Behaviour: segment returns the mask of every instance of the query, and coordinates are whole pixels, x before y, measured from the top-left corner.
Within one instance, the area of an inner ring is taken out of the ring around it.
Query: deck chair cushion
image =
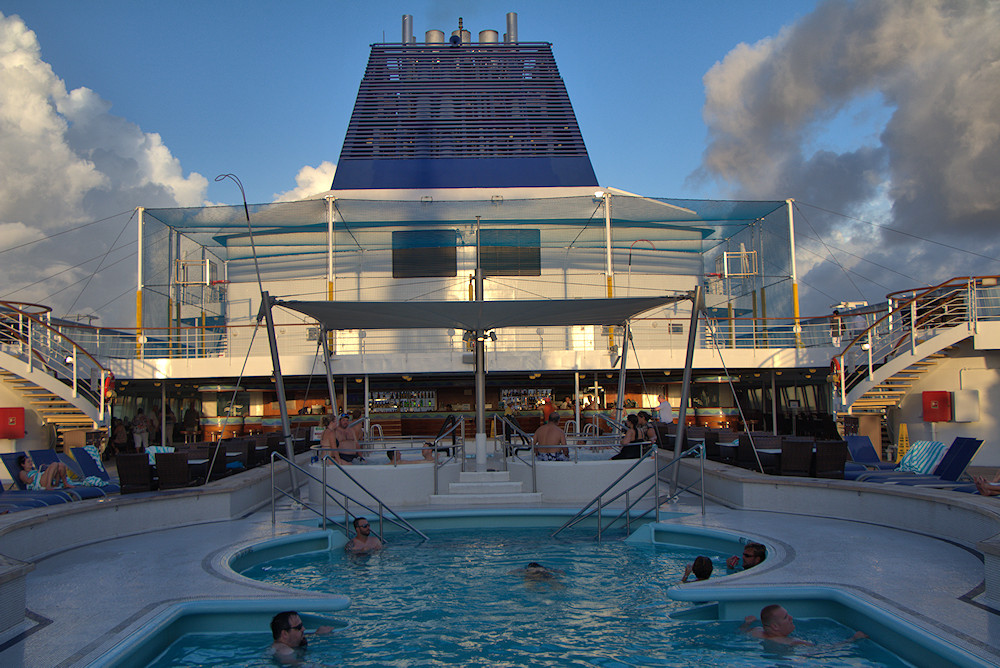
[[[917,441],[912,445],[897,468],[898,471],[906,471],[918,474],[929,474],[934,471],[949,449],[942,442],[934,441]]]
[[[110,477],[102,463],[100,452],[96,446],[92,445],[88,445],[83,448],[92,459],[95,466],[104,473],[104,477],[110,480]]]
[[[175,449],[171,446],[148,446],[145,450],[148,455],[150,465],[155,467],[155,455],[158,453],[173,453]]]

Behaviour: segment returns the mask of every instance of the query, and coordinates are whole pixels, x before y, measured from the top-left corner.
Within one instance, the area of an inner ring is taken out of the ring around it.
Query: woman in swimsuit
[[[68,470],[65,464],[58,462],[47,466],[43,472],[36,469],[32,460],[29,456],[21,454],[16,460],[20,469],[19,478],[28,490],[48,490],[72,487],[68,479]]]
[[[625,459],[636,459],[641,456],[640,447],[634,444],[638,439],[638,419],[636,415],[632,414],[626,418],[626,430],[621,440],[621,450],[611,458],[616,460]]]

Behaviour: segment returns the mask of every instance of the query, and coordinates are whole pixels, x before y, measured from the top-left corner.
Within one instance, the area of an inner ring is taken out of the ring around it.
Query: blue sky
[[[303,197],[328,189],[372,42],[399,41],[402,14],[411,14],[418,39],[429,29],[454,30],[461,15],[468,30],[505,30],[505,12],[518,12],[520,40],[551,42],[600,183],[651,196],[714,199],[796,199],[803,224],[797,227],[798,267],[805,312],[819,313],[841,299],[881,301],[887,292],[972,273],[1000,273],[1000,191],[994,182],[1000,166],[1000,3],[977,0],[821,0],[618,2],[403,2],[233,1],[157,3],[119,0],[0,0],[0,287],[0,298],[40,301],[72,313],[101,309],[110,295],[122,294],[119,310],[128,311],[128,254],[135,251],[127,219],[136,206],[193,206],[240,201],[233,184],[213,182],[221,172],[240,175],[251,203]],[[55,233],[110,216],[116,217],[72,241]]]
[[[506,11],[517,11],[521,41],[551,41],[600,182],[655,196],[718,197],[718,187],[684,183],[689,174],[698,167],[705,144],[703,74],[738,43],[762,40],[811,10],[814,3],[800,0],[757,3],[726,1],[690,2],[516,2],[176,2],[11,0],[0,2],[3,14],[18,14],[37,35],[44,59],[71,90],[85,85],[113,105],[110,112],[159,135],[186,172],[197,172],[211,180],[218,173],[235,172],[243,179],[250,201],[269,201],[273,194],[293,188],[300,167],[337,159],[371,42],[399,41],[401,15],[412,14],[417,37],[433,27],[451,32],[462,15],[466,29],[504,31]],[[210,183],[206,199],[217,202],[235,202],[233,185]]]

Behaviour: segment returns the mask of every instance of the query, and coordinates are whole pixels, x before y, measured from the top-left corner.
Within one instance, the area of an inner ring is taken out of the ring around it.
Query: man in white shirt
[[[657,409],[660,422],[668,424],[673,422],[673,413],[671,405],[664,394],[660,394],[658,398],[660,402]]]

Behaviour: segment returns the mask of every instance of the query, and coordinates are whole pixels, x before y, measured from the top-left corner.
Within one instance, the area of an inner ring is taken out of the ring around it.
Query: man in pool
[[[279,613],[272,618],[270,625],[274,641],[269,650],[272,657],[279,663],[293,665],[299,663],[302,653],[307,646],[306,634],[303,623],[298,613],[294,611],[286,611]],[[320,626],[315,630],[314,635],[325,635],[333,632],[333,627],[327,626]]]
[[[531,562],[524,568],[516,569],[510,572],[513,574],[520,575],[529,589],[535,590],[541,587],[546,586],[551,589],[561,589],[563,585],[558,578],[562,571],[555,569],[550,569],[536,562]]]
[[[345,549],[348,553],[361,554],[376,551],[382,548],[383,546],[380,540],[371,534],[371,529],[369,521],[366,518],[358,517],[353,520],[355,531],[355,536],[345,545]]]
[[[795,630],[794,619],[781,605],[773,604],[763,608],[760,613],[761,627],[752,626],[756,619],[753,615],[747,616],[739,629],[743,632],[749,633],[752,637],[780,644],[792,646],[800,645],[815,646],[812,642],[790,636]],[[852,642],[868,637],[862,632],[858,631],[848,640],[843,642]]]
[[[746,570],[763,562],[766,558],[766,550],[765,546],[759,543],[751,542],[744,546],[742,557],[742,570]],[[733,555],[726,562],[727,568],[731,570],[736,570],[740,560],[739,555]]]
[[[541,460],[562,461],[569,461],[569,452],[565,434],[559,426],[560,417],[558,412],[552,412],[545,423],[536,430],[533,436],[533,441],[536,448],[537,458]]]

